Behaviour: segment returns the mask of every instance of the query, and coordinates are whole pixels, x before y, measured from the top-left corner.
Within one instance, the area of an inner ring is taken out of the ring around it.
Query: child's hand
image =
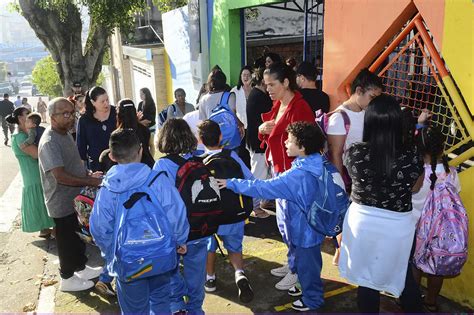
[[[102,178],[103,176],[103,172],[99,171],[98,171],[88,174],[92,177],[97,178]]]
[[[187,250],[187,245],[185,244],[181,245],[177,248],[177,253],[182,255],[186,254]]]
[[[418,118],[418,124],[423,125],[425,125],[429,118],[431,118],[432,114],[427,108],[423,109]]]
[[[219,189],[221,189],[226,188],[227,182],[227,180],[225,179],[216,179],[216,180],[218,184]]]

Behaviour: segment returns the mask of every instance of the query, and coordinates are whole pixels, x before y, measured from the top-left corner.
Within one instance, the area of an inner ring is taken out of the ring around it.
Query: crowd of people
[[[442,133],[429,123],[430,113],[424,110],[417,118],[392,97],[384,94],[381,79],[367,69],[361,70],[352,83],[350,97],[331,112],[329,98],[317,85],[318,72],[312,63],[288,60],[286,66],[278,54],[268,53],[254,63],[258,67],[242,66],[237,85],[231,88],[223,71],[217,65],[212,69],[195,105],[186,102],[186,92],[180,88],[174,91],[175,102],[158,113],[150,89],[140,89],[140,103],[124,98],[112,107],[105,89],[96,86],[83,93],[80,89],[70,98],[55,98],[46,106],[51,126],[42,129],[46,105],[38,106],[39,116],[25,104],[16,108],[5,102],[0,107],[0,116],[6,144],[9,130],[16,124],[18,130],[12,136],[12,149],[19,162],[23,179],[22,208],[22,229],[26,232],[40,231],[42,237],[54,237],[57,243],[62,291],[81,291],[95,286],[101,294],[116,295],[123,313],[185,313],[202,314],[205,292],[217,291],[216,251],[222,241],[234,270],[239,299],[243,304],[252,301],[255,295],[242,258],[245,220],[249,214],[230,219],[213,206],[216,200],[235,195],[245,213],[248,199],[255,218],[264,219],[275,209],[278,229],[287,248],[287,264],[269,271],[281,279],[274,287],[298,298],[291,305],[295,311],[316,311],[324,305],[321,247],[326,235],[310,226],[306,215],[319,195],[315,192],[327,163],[332,163],[342,179],[340,185],[351,198],[333,261],[339,268],[341,276],[358,286],[357,301],[360,312],[379,312],[381,291],[400,298],[401,307],[407,312],[435,311],[443,276],[428,274],[428,294],[422,297],[419,285],[423,273],[413,261],[418,220],[435,185],[451,180],[458,195],[460,188],[455,169],[449,168],[443,152],[444,140]],[[84,243],[77,233],[80,224],[72,202],[85,186],[99,188],[90,218],[90,231],[105,260],[104,268],[88,266]],[[226,138],[233,129],[239,136],[237,144]],[[218,120],[223,111],[233,119]],[[201,172],[191,183],[187,178]],[[164,156],[156,159],[155,148]],[[177,262],[182,259],[183,273]],[[100,277],[96,285],[90,280]]]

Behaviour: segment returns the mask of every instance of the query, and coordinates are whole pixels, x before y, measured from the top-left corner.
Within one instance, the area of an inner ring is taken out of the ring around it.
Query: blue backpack
[[[241,137],[238,126],[238,122],[237,118],[235,114],[230,108],[228,104],[231,92],[223,92],[220,102],[212,111],[209,119],[219,124],[222,136],[222,140],[220,144],[224,148],[232,150],[240,146],[241,141]]]
[[[161,126],[165,123],[168,118],[168,110],[171,106],[173,109],[173,113],[175,117],[176,115],[176,105],[174,104],[168,106],[164,109],[158,114],[158,125]]]
[[[343,187],[342,179],[340,179],[340,185],[337,184],[334,179],[335,176],[340,176],[335,166],[330,163],[327,159],[323,158],[323,174],[318,178],[319,184],[316,188],[317,192],[316,191],[317,198],[312,204],[310,209],[306,214],[309,225],[316,231],[327,236],[334,237],[341,233],[344,219],[346,213],[350,203],[348,196]]]
[[[120,205],[116,225],[115,262],[117,277],[122,281],[127,282],[156,275],[165,273],[175,268],[177,263],[176,245],[171,226],[164,211],[151,190],[151,186],[157,178],[165,172],[159,172],[151,171],[146,183],[141,187],[132,192],[123,193],[119,197]]]

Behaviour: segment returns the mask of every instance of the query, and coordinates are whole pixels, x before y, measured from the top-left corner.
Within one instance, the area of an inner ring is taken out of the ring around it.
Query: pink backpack
[[[414,262],[417,268],[428,274],[443,276],[451,276],[458,275],[467,259],[468,249],[468,219],[466,210],[454,185],[454,179],[455,169],[451,168],[450,173],[437,183],[426,199],[416,231],[416,246],[414,256]],[[429,173],[424,175],[429,177]]]

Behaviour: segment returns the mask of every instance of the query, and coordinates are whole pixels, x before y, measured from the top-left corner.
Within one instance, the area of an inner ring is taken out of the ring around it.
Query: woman
[[[43,124],[44,123],[46,123],[46,116],[47,106],[45,102],[43,101],[41,97],[38,98],[37,107],[37,111],[41,116]]]
[[[351,85],[351,95],[349,99],[341,104],[337,109],[330,114],[327,132],[327,137],[330,161],[335,165],[339,172],[343,177],[346,184],[346,190],[350,193],[350,179],[343,163],[343,159],[345,155],[345,150],[350,147],[353,143],[362,141],[365,110],[371,100],[382,93],[382,82],[379,77],[365,68],[360,71],[354,80]],[[338,247],[334,253],[333,264],[338,265],[340,250]],[[341,233],[338,237],[338,241],[340,245]]]
[[[146,127],[151,128],[155,126],[156,120],[156,106],[151,94],[150,90],[147,88],[141,88],[140,91],[140,97],[141,101],[139,102],[137,110],[139,114],[139,119],[140,123]]]
[[[264,81],[270,97],[273,101],[273,106],[270,112],[262,114],[263,123],[259,127],[259,139],[262,141],[261,148],[266,144],[267,147],[265,152],[267,161],[272,165],[274,174],[278,174],[290,169],[293,158],[286,154],[285,142],[289,136],[286,129],[289,124],[298,121],[306,121],[314,123],[315,117],[313,112],[310,107],[297,90],[296,77],[295,73],[287,66],[281,63],[277,63],[266,69],[264,73]],[[294,262],[294,249],[289,240],[287,225],[289,221],[287,211],[287,205],[285,200],[279,199],[276,202],[276,208],[277,224],[284,241],[289,248],[288,257],[288,266],[277,268],[271,271],[273,275],[285,277],[275,287],[280,290],[287,290],[293,287],[297,281],[296,268]]]
[[[378,291],[386,291],[398,297],[414,283],[411,269],[407,268],[415,230],[414,218],[412,214],[412,191],[418,191],[423,181],[423,161],[417,151],[416,146],[409,148],[403,145],[402,132],[402,114],[400,106],[392,96],[380,95],[371,101],[365,114],[364,123],[363,142],[356,143],[349,148],[344,162],[352,179],[351,205],[344,220],[339,269],[342,277],[359,286],[357,299],[360,313],[379,312],[380,297]],[[421,309],[415,303],[402,299],[402,303],[409,306],[404,311],[415,312]]]
[[[246,145],[250,152],[250,159],[251,171],[255,178],[263,180],[271,178],[271,173],[265,157],[265,148],[260,147],[261,142],[258,137],[258,128],[263,122],[261,116],[262,114],[270,111],[272,107],[272,101],[266,92],[266,87],[263,78],[264,68],[260,68],[255,70],[252,76],[251,83],[253,87],[249,94],[247,101],[246,114],[247,120]],[[264,200],[261,200],[259,206],[255,207],[254,212],[256,217],[261,218],[265,218],[270,215],[264,210],[266,208]],[[253,200],[259,202],[259,199],[255,198]]]
[[[44,200],[43,193],[38,164],[38,149],[36,145],[30,145],[21,149],[19,144],[26,140],[28,131],[25,125],[26,118],[30,111],[24,107],[20,107],[14,110],[13,114],[6,118],[7,122],[18,126],[17,133],[12,135],[12,149],[19,163],[23,181],[21,209],[22,221],[22,231],[27,232],[34,232],[41,231],[39,236],[48,238],[53,230],[49,229],[55,225],[53,220],[48,215]]]
[[[282,63],[282,59],[280,55],[276,53],[269,52],[265,54],[265,67],[268,69],[271,65],[279,63]]]
[[[28,100],[25,96],[23,99],[22,97],[21,106],[22,106],[26,108],[31,112],[33,110],[32,106],[28,103]]]
[[[81,158],[90,170],[94,172],[99,170],[100,167],[99,158],[102,151],[108,148],[110,135],[116,126],[116,111],[114,107],[109,104],[109,99],[106,91],[101,87],[95,86],[86,93],[85,102],[85,113],[79,119],[77,127],[77,137],[76,142]]]
[[[226,76],[220,69],[215,67],[216,69],[209,74],[207,83],[208,93],[201,96],[200,100],[197,106],[199,110],[199,119],[204,120],[208,119],[212,112],[212,110],[220,104],[220,101],[224,92],[229,91],[228,86],[226,83]],[[235,94],[231,93],[229,100],[229,107],[236,113],[236,101]]]
[[[134,129],[141,143],[142,147],[142,157],[141,162],[147,164],[151,169],[155,162],[150,152],[149,146],[150,140],[150,132],[148,128],[139,123],[134,103],[131,99],[123,99],[119,101],[117,108],[117,128],[124,129]]]

